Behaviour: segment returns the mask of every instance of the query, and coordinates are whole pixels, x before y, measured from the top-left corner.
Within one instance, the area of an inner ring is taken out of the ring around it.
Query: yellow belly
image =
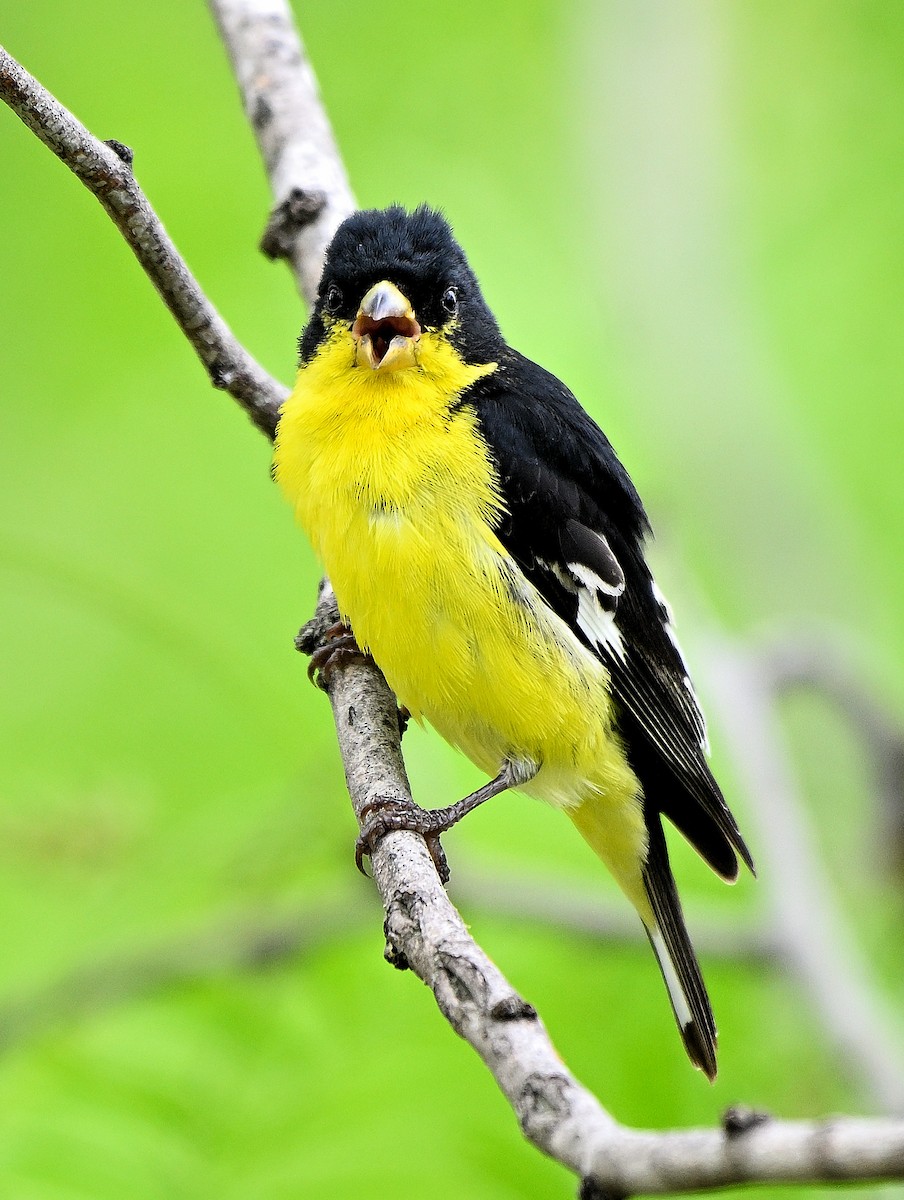
[[[617,862],[636,864],[645,844],[637,783],[614,732],[606,670],[541,599],[491,531],[502,507],[497,480],[472,409],[449,402],[491,367],[469,368],[440,344],[425,358],[431,369],[387,374],[346,369],[348,348],[339,336],[300,372],[295,390],[284,408],[277,440],[274,471],[324,564],[344,616],[361,646],[371,652],[399,699],[419,719],[425,719],[491,776],[507,758],[528,759],[540,768],[523,790],[571,811],[581,830],[618,875]],[[580,819],[593,811],[593,837]]]

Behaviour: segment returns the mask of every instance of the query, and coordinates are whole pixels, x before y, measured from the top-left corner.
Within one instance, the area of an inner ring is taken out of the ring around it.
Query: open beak
[[[374,285],[363,298],[352,329],[356,350],[356,362],[359,367],[389,372],[417,366],[415,350],[421,331],[410,303],[400,290],[391,282],[384,280]]]

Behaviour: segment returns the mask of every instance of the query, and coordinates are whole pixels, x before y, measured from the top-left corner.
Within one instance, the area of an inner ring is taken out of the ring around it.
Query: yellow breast
[[[282,413],[275,450],[275,474],[327,569],[343,614],[349,617],[360,644],[376,654],[385,672],[401,655],[402,626],[406,621],[411,633],[439,634],[445,611],[464,601],[461,563],[498,554],[500,548],[490,530],[502,508],[496,480],[472,410],[453,403],[469,385],[496,368],[494,364],[475,368],[464,365],[442,340],[423,334],[419,356],[431,369],[382,373],[354,368],[354,352],[342,329],[299,374],[296,386]]]
[[[275,472],[327,570],[341,610],[362,646],[372,653],[399,699],[418,717],[424,717],[491,775],[509,754],[528,756],[546,765],[543,782],[532,788],[556,803],[575,804],[591,775],[594,788],[608,786],[607,774],[623,772],[622,755],[614,755],[605,670],[542,601],[492,532],[504,508],[497,479],[473,409],[458,400],[472,383],[495,370],[495,364],[474,367],[463,363],[445,339],[424,333],[419,350],[420,369],[382,374],[355,368],[352,342],[340,328],[300,372],[295,390],[283,409],[276,446]]]

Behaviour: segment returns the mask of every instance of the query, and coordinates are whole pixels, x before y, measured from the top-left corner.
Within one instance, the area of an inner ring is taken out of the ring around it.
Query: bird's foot
[[[355,848],[355,859],[358,870],[364,873],[363,859],[366,854],[370,858],[377,845],[387,833],[404,830],[418,833],[423,837],[440,879],[444,885],[449,879],[450,873],[446,857],[439,838],[456,821],[448,819],[449,809],[426,810],[409,800],[379,798],[364,806],[360,815],[362,824]]]
[[[332,672],[341,663],[356,659],[364,661],[368,658],[359,648],[353,634],[341,620],[332,625],[324,632],[322,642],[311,654],[311,660],[308,666],[308,676],[312,683],[324,690],[328,689]]]
[[[448,882],[450,874],[445,854],[440,843],[440,835],[449,830],[471,811],[495,795],[529,781],[537,772],[538,764],[527,760],[506,760],[497,776],[479,789],[455,803],[440,809],[424,810],[409,799],[378,798],[364,806],[360,814],[361,830],[356,843],[355,859],[357,867],[363,873],[362,860],[365,855],[371,856],[378,843],[388,832],[406,830],[418,833],[424,838],[442,883]]]

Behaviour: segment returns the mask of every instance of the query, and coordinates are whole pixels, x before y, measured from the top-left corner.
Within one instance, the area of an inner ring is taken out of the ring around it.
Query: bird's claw
[[[450,872],[445,853],[440,842],[440,835],[447,827],[429,811],[421,808],[412,801],[404,801],[399,799],[379,798],[364,806],[360,814],[362,825],[355,847],[355,859],[358,870],[364,875],[363,859],[366,854],[369,858],[379,842],[387,833],[404,830],[418,833],[423,837],[442,884],[448,883]]]
[[[337,622],[324,632],[322,644],[312,652],[308,670],[308,679],[323,690],[327,690],[332,672],[340,663],[355,659],[363,660],[367,657],[359,648],[352,632],[341,622]]]

